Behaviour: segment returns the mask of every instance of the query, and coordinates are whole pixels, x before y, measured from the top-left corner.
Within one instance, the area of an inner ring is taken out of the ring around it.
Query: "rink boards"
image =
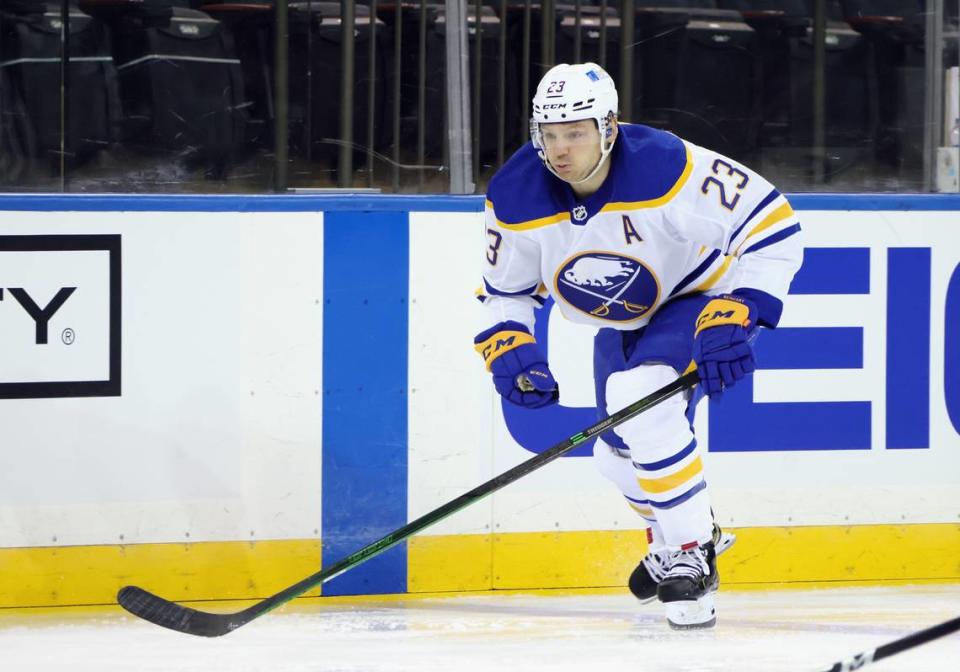
[[[481,197],[112,197],[5,196],[0,198],[0,409],[4,444],[0,499],[0,607],[109,603],[119,586],[134,582],[178,600],[265,596],[337,560],[594,422],[589,330],[554,318],[549,305],[538,314],[538,339],[547,349],[562,391],[560,406],[535,414],[501,406],[471,345],[485,318],[474,298],[482,263]],[[786,303],[781,329],[763,334],[757,346],[761,371],[718,403],[700,404],[696,423],[718,520],[741,536],[721,566],[725,583],[960,579],[960,198],[948,196],[801,196],[791,197],[805,230],[806,260]],[[620,585],[644,549],[637,518],[580,449],[324,586],[324,594]]]

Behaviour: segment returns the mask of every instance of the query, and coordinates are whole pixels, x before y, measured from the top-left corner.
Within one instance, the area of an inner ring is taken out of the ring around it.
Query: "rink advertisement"
[[[121,392],[121,237],[117,235],[1,235],[0,240],[0,349],[4,354],[0,372],[0,399],[99,396],[119,396]]]
[[[471,345],[486,319],[474,297],[483,258],[480,197],[130,197],[0,196],[0,406],[6,449],[0,477],[0,564],[17,570],[0,574],[0,606],[108,603],[124,577],[175,599],[263,597],[422,515],[596,421],[590,354],[594,330],[564,321],[549,301],[537,314],[536,335],[561,386],[560,405],[538,412],[503,406]],[[791,198],[805,230],[805,264],[791,287],[780,329],[762,334],[756,345],[760,368],[751,381],[698,408],[695,424],[718,521],[741,537],[721,562],[724,583],[960,579],[960,235],[957,197],[797,196]],[[587,445],[323,586],[325,595],[519,588],[619,586],[644,550],[639,518],[595,469]]]

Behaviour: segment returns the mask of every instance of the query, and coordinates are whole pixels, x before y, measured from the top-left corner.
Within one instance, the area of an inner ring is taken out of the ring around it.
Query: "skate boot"
[[[713,594],[719,586],[719,577],[716,566],[715,544],[711,541],[701,545],[693,544],[672,553],[669,558],[670,568],[657,587],[657,597],[665,605],[668,624],[675,629],[709,628],[716,624],[716,613]]]
[[[630,591],[643,605],[650,602],[657,598],[657,587],[664,577],[668,569],[669,552],[666,548],[648,552],[631,574],[628,584]]]
[[[631,574],[628,584],[630,590],[635,597],[643,604],[651,602],[657,597],[657,586],[663,579],[669,568],[668,562],[670,554],[665,548],[655,551],[650,551],[641,561]],[[731,533],[722,531],[718,524],[714,524],[712,536],[712,540],[717,556],[731,547],[736,540],[736,536]]]

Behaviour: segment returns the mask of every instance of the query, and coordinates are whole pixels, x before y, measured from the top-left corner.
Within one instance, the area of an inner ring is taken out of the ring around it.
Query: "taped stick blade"
[[[126,586],[118,592],[117,601],[125,610],[138,617],[165,628],[192,635],[210,637],[222,636],[242,625],[244,621],[235,614],[213,614],[186,607],[167,600],[136,586]]]

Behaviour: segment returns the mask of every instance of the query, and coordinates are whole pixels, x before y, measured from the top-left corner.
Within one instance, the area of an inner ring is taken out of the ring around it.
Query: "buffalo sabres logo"
[[[579,222],[584,220],[587,216],[587,211],[586,207],[582,205],[578,205],[573,209],[572,213],[575,220]]]
[[[643,317],[656,305],[660,291],[659,282],[649,268],[638,260],[618,254],[598,252],[585,252],[568,259],[560,268],[555,279],[557,294],[574,307],[594,317],[617,322],[629,322]]]

